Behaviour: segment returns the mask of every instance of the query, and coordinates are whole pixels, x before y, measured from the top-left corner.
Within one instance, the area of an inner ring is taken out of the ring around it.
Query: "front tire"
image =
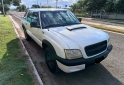
[[[57,65],[55,57],[57,55],[53,52],[52,51],[52,50],[48,48],[46,48],[45,51],[45,58],[47,65],[49,69],[52,73],[57,73],[61,70],[57,67],[59,66]]]

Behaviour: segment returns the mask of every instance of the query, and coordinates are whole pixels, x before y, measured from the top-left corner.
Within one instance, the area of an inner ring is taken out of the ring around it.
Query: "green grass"
[[[123,33],[124,35],[124,30],[112,28],[113,27],[107,27],[100,25],[88,24],[83,22],[83,23],[91,26],[96,28],[106,30],[114,32]]]
[[[22,54],[19,43],[19,39],[17,38],[11,23],[8,17],[9,16],[3,17],[1,14],[0,17],[0,85],[32,85],[33,83],[32,84],[32,79],[28,71],[28,68],[25,62],[25,56]]]
[[[88,15],[84,13],[82,14],[75,14],[77,18],[78,17],[87,17]]]

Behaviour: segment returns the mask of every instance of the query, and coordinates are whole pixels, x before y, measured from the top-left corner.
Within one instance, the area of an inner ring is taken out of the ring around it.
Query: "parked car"
[[[70,11],[66,9],[62,9],[44,8],[38,8],[34,9],[28,9],[24,16],[21,20],[22,24],[22,28],[23,28],[26,40],[28,41],[32,38],[38,45],[42,47],[45,52],[45,56],[46,62],[48,67],[51,72],[56,73],[61,69],[63,71],[67,73],[79,71],[84,69],[91,65],[98,63],[99,63],[106,58],[112,49],[112,46],[110,42],[110,38],[108,34],[100,30],[87,25],[81,23],[81,19],[77,19],[74,14]]]

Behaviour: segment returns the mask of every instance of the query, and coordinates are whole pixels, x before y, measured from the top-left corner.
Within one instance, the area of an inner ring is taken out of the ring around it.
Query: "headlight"
[[[72,59],[81,58],[82,56],[82,54],[80,50],[78,49],[66,49],[65,52],[65,56],[66,54],[67,59]]]
[[[108,42],[108,46],[111,45],[111,42],[109,37]]]

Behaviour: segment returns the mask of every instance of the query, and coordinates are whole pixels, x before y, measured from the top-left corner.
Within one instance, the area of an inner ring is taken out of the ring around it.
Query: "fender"
[[[23,23],[22,26],[23,30],[25,30],[26,29]]]
[[[42,46],[44,50],[45,50],[47,46],[56,54],[56,52],[54,48],[50,42],[46,40],[43,40],[42,42]]]

